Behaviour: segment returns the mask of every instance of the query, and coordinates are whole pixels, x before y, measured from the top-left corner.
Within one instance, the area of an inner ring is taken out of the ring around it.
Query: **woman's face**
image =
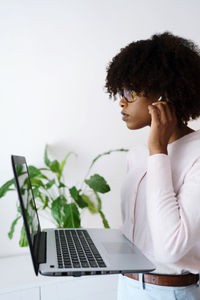
[[[123,96],[120,101],[120,106],[122,109],[122,118],[126,123],[127,127],[132,130],[142,128],[148,125],[149,127],[151,124],[151,117],[148,110],[148,105],[149,105],[156,101],[159,97],[151,96],[147,98],[143,96],[143,92],[139,95],[133,92],[133,96],[134,102],[130,103],[127,102]]]

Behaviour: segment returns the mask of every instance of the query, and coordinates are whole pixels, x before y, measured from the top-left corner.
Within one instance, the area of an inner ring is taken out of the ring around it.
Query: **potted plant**
[[[109,224],[102,210],[102,202],[100,194],[104,194],[110,191],[110,187],[104,178],[98,174],[94,174],[88,178],[91,169],[97,160],[102,156],[111,154],[113,152],[129,151],[126,149],[121,149],[111,150],[103,153],[94,158],[82,183],[81,188],[77,188],[75,185],[70,187],[64,182],[63,173],[64,168],[68,159],[72,154],[77,155],[73,152],[69,152],[64,159],[60,162],[57,160],[50,160],[49,158],[47,145],[44,154],[44,159],[45,167],[39,168],[32,165],[27,166],[31,181],[32,189],[38,212],[43,212],[46,216],[56,227],[63,228],[81,228],[81,219],[80,214],[81,210],[89,210],[90,213],[95,214],[99,214],[105,228],[109,228]],[[11,179],[0,187],[0,198],[4,197],[8,191],[16,190],[14,179]],[[18,203],[17,206],[17,214],[11,225],[8,237],[12,239],[16,225],[21,218],[21,211]],[[23,248],[28,245],[24,227],[22,224],[19,244]],[[29,193],[31,188],[26,179],[25,178],[22,188]],[[23,171],[21,167],[17,171],[19,176],[23,176]],[[90,188],[85,192],[85,187]]]

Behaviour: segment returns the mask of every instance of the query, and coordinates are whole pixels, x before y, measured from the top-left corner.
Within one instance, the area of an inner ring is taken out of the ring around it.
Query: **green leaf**
[[[73,187],[69,189],[70,194],[73,199],[74,199],[80,208],[84,208],[88,206],[87,202],[85,202],[83,198],[80,196],[79,192],[75,186],[73,186]]]
[[[48,180],[48,179],[45,175],[41,173],[40,169],[39,169],[34,166],[30,165],[29,167],[28,165],[28,169],[30,177],[31,178],[35,177],[42,178]]]
[[[31,185],[34,187],[39,187],[37,188],[42,187],[44,188],[45,187],[42,181],[38,179],[34,178],[31,178]]]
[[[45,185],[45,189],[47,189],[47,190],[51,188],[55,183],[55,179],[51,179],[53,180],[49,180],[47,184]]]
[[[1,186],[0,191],[0,197],[1,199],[4,195],[5,197],[6,192],[9,190],[10,186],[14,184],[14,179],[12,179],[6,182],[6,183]]]
[[[99,213],[102,219],[102,221],[105,229],[106,228],[110,228],[110,227],[107,220],[106,220],[105,216],[101,210],[100,209]]]
[[[35,200],[38,196],[39,192],[39,188],[33,188],[33,194]]]
[[[39,174],[40,176],[40,170],[35,167],[31,165],[29,166],[28,167],[28,171],[31,178],[34,177],[38,176]]]
[[[121,149],[110,150],[101,154],[100,154],[96,157],[94,158],[89,168],[88,173],[89,173],[92,167],[98,159],[102,157],[102,156],[109,155],[114,152],[127,152],[130,150],[126,149],[121,148]]]
[[[21,229],[21,231],[19,243],[20,247],[27,247],[28,245],[28,243],[25,230],[24,225],[23,225]]]
[[[49,171],[49,168],[39,168],[40,171]]]
[[[61,226],[62,222],[62,206],[63,202],[62,197],[59,197],[52,202],[51,211],[53,218],[55,219],[59,226]]]
[[[58,187],[59,188],[65,188],[67,186],[63,183],[61,181]]]
[[[20,165],[16,165],[16,172],[19,177],[22,173],[23,171],[23,165],[21,164],[22,165],[18,164]]]
[[[85,180],[85,183],[92,189],[97,192],[104,193],[106,193],[110,191],[110,187],[109,186],[103,177],[97,174],[94,174],[94,175],[89,178],[91,179]]]
[[[102,208],[102,203],[101,199],[98,194],[98,193],[94,191],[96,198],[98,202],[97,210],[100,211]]]
[[[23,187],[21,189],[23,188],[25,190],[30,190],[31,187],[29,177],[26,176],[24,180]],[[35,179],[31,179],[31,181],[33,180]]]
[[[49,200],[48,196],[45,196],[45,200],[43,208],[42,207],[43,211],[47,206],[48,208]]]
[[[44,205],[45,201],[41,192],[39,190],[38,196],[42,203],[43,203]]]
[[[58,178],[59,182],[62,176],[63,170],[67,160],[71,154],[75,154],[75,155],[77,154],[73,152],[69,152],[64,159],[60,164],[59,169],[59,174]]]
[[[81,196],[80,194],[79,197],[77,201],[76,202],[80,208],[83,208],[88,207],[88,203],[84,201],[84,200]]]
[[[41,173],[41,174],[37,176],[37,178],[41,178],[44,179],[49,180],[48,177]],[[49,170],[48,169],[48,171],[49,171]]]
[[[33,215],[30,215],[28,209],[29,208],[25,208],[25,212],[27,220],[28,226],[29,224],[29,227],[33,228]],[[35,210],[35,206],[34,206],[32,201],[30,201],[30,206],[31,206],[33,210]],[[31,214],[31,211],[30,212]]]
[[[64,221],[63,227],[66,228],[80,228],[80,214],[78,209],[75,203],[69,203],[71,204],[67,204],[64,206],[64,210],[63,223]]]
[[[64,206],[64,218],[63,216],[64,226],[62,227],[67,228],[80,228],[80,222],[81,222],[80,218],[80,214],[78,209],[75,203],[71,203]]]
[[[68,158],[72,153],[73,152],[69,152],[64,159],[60,164],[60,173],[62,174],[64,167]]]
[[[47,148],[48,148],[46,144],[45,148],[44,157],[44,161],[47,167],[48,166],[50,169],[51,162],[48,157],[48,155]]]
[[[55,173],[59,173],[60,167],[60,165],[58,161],[56,160],[54,160],[50,165],[50,167],[51,171]]]
[[[13,238],[13,234],[15,229],[15,227],[18,221],[21,217],[22,216],[19,216],[12,222],[10,230],[8,234],[8,236],[11,240]]]
[[[98,211],[95,205],[90,199],[87,195],[83,194],[82,193],[81,197],[88,205],[88,207],[89,211],[93,214],[97,213]]]
[[[69,189],[70,194],[75,201],[77,201],[79,196],[79,192],[75,186],[73,186],[73,187]]]

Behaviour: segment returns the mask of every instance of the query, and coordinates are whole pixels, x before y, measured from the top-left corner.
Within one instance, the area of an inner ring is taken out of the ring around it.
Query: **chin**
[[[126,124],[128,129],[131,130],[135,130],[143,128],[146,126],[147,126],[147,124],[143,125],[145,124],[127,124],[129,123]]]

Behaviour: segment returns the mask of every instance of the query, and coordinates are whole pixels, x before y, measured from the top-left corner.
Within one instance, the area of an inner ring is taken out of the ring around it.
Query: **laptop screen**
[[[23,216],[26,233],[29,245],[34,266],[37,270],[38,268],[36,261],[36,256],[37,248],[35,244],[36,242],[36,238],[40,231],[40,225],[34,198],[29,175],[27,166],[25,158],[20,156],[11,156],[16,185],[20,202],[21,211]]]

